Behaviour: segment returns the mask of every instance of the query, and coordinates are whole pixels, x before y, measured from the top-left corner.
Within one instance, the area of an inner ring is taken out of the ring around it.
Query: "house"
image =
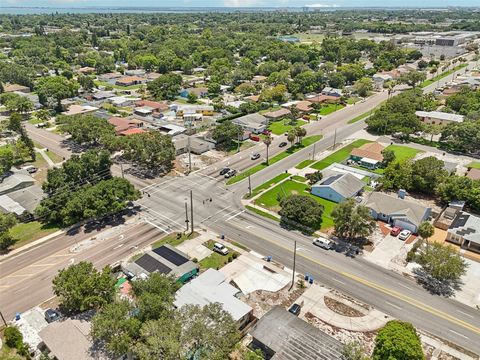
[[[119,73],[106,73],[98,76],[98,80],[102,82],[106,82],[113,85],[117,79],[121,78],[123,74]]]
[[[267,77],[262,75],[256,75],[252,78],[252,82],[256,83],[260,83],[266,81],[267,79]]]
[[[38,95],[33,93],[28,93],[20,91],[14,91],[13,93],[24,97],[28,99],[33,103],[35,110],[37,110],[41,108],[42,106],[42,104],[40,103]]]
[[[134,76],[141,77],[145,76],[146,72],[145,70],[141,69],[129,69],[125,70],[125,75],[130,76]]]
[[[336,97],[338,98],[342,96],[343,94],[342,90],[337,88],[327,87],[326,87],[322,90],[321,94],[323,95]]]
[[[467,177],[473,180],[480,180],[480,169],[474,168],[470,168],[466,174]]]
[[[133,278],[147,278],[151,273],[156,272],[167,275],[172,275],[179,282],[184,283],[196,276],[199,270],[199,265],[189,260],[188,256],[174,247],[168,244],[162,246],[147,252],[134,262],[122,265],[123,270],[128,277]]]
[[[133,105],[136,101],[140,100],[140,98],[130,98],[123,96],[116,96],[108,98],[108,102],[117,107],[125,107]]]
[[[159,131],[165,134],[172,136],[178,135],[183,133],[186,132],[187,129],[184,127],[178,125],[172,124],[166,124],[160,126]]]
[[[180,134],[173,137],[172,141],[176,151],[176,155],[182,154],[188,152],[189,148],[191,153],[198,155],[200,155],[208,151],[213,149],[215,147],[215,143],[212,142],[200,137],[190,136],[184,134]]]
[[[7,196],[11,200],[4,199],[2,207],[7,212],[12,212],[16,213],[17,209],[13,210],[12,206],[16,207],[18,206],[12,203],[14,202],[23,208],[26,213],[30,214],[34,214],[35,209],[36,209],[45,195],[41,187],[41,186],[35,184],[30,186],[29,186],[12,191],[7,194],[9,195],[0,195],[1,196]]]
[[[377,90],[382,89],[383,89],[384,84],[389,81],[393,80],[393,78],[390,74],[382,73],[376,73],[378,74],[374,74],[372,78],[374,83],[374,86]]]
[[[380,144],[376,142],[371,142],[365,144],[358,148],[353,149],[350,154],[350,159],[358,163],[362,167],[372,170],[377,168],[383,161],[382,151],[386,148]]]
[[[343,173],[332,175],[312,185],[311,192],[313,195],[338,203],[348,198],[354,197],[360,193],[365,185],[365,183],[350,173]]]
[[[424,111],[416,111],[415,114],[421,121],[427,124],[436,125],[446,125],[452,123],[458,123],[464,121],[464,116],[450,113],[446,113],[437,111],[432,111],[428,112]]]
[[[41,348],[45,348],[49,358],[60,360],[105,360],[111,358],[95,348],[90,336],[91,325],[90,321],[77,319],[68,318],[64,320],[60,320],[50,323],[39,332],[39,335],[42,340]]]
[[[253,339],[251,345],[254,349],[260,349],[265,354],[267,359],[278,360],[340,360],[345,358],[342,355],[343,344],[328,334],[322,331],[296,316],[287,311],[280,306],[276,306],[263,316],[249,332]]]
[[[75,71],[78,73],[81,74],[90,74],[94,73],[96,69],[92,67],[88,67],[88,66],[86,67],[82,67]]]
[[[142,106],[144,107],[138,107],[133,110],[134,114],[143,117],[152,116],[153,114],[153,108],[146,106]]]
[[[97,101],[104,100],[109,99],[107,98],[115,97],[115,95],[113,92],[109,91],[98,91],[93,94],[92,93],[92,98]]]
[[[12,199],[7,195],[0,195],[0,210],[1,212],[6,214],[11,213],[19,217],[23,216],[27,211],[22,205]]]
[[[180,90],[180,96],[184,98],[188,98],[188,95],[191,93],[195,94],[196,96],[200,98],[205,97],[208,95],[208,89],[203,87],[193,87],[185,89],[184,88],[181,92]]]
[[[126,130],[125,130],[118,133],[118,135],[125,136],[129,136],[137,134],[141,134],[146,132],[146,130],[139,128],[131,128]]]
[[[259,101],[260,97],[259,95],[252,95],[244,97],[244,100],[256,103],[257,102]]]
[[[266,117],[266,118],[274,121],[282,119],[290,116],[291,114],[290,110],[285,108],[282,108],[277,110],[268,112],[263,115]]]
[[[204,116],[213,116],[214,112],[214,107],[210,105],[185,105],[179,104],[181,105],[174,105],[173,104],[172,109],[176,111],[176,115],[180,117],[184,117],[184,114],[200,114]]]
[[[124,76],[126,77],[122,77],[116,80],[115,84],[119,86],[130,86],[142,84],[146,82],[146,78],[145,78],[138,76]]]
[[[464,249],[470,250],[475,252],[480,253],[480,217],[474,215],[463,211],[458,211],[453,221],[447,231],[447,235],[446,240],[459,245]]]
[[[8,194],[21,189],[27,188],[35,184],[35,180],[29,174],[24,171],[18,171],[4,178],[0,185],[0,195]]]
[[[250,321],[253,317],[253,309],[248,305],[237,298],[238,294],[242,292],[235,287],[229,284],[226,280],[226,276],[220,271],[213,269],[209,269],[182,287],[176,292],[174,304],[177,308],[187,305],[196,305],[203,306],[214,303],[220,303],[224,311],[230,314],[240,330],[244,328]]]
[[[30,89],[29,87],[17,84],[8,84],[4,86],[4,93],[13,92],[30,93]]]
[[[371,209],[371,213],[374,219],[381,220],[395,226],[412,231],[413,233],[417,233],[418,228],[422,222],[427,220],[430,217],[432,209],[411,201],[383,193],[377,192],[372,192],[366,200],[365,205]]]
[[[308,101],[312,103],[322,104],[323,103],[336,102],[340,100],[340,98],[335,96],[325,95],[319,94],[307,98]]]
[[[135,102],[135,106],[140,107],[147,107],[151,108],[153,112],[159,112],[157,113],[163,112],[169,110],[169,105],[165,102],[159,102],[147,100],[141,100]]]
[[[120,133],[126,130],[132,129],[135,128],[140,128],[144,126],[144,124],[141,120],[116,117],[111,117],[106,121],[115,127],[115,131],[117,135],[120,135]]]
[[[258,113],[255,113],[242,116],[231,121],[234,123],[241,126],[243,130],[256,134],[262,133],[267,127],[268,123],[268,119],[264,116]]]
[[[74,104],[69,106],[67,111],[62,112],[62,115],[69,116],[82,115],[92,113],[98,110],[98,108],[93,106],[85,105],[80,105]]]

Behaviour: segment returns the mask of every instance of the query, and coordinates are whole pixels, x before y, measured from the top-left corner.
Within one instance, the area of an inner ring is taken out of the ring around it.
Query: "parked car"
[[[333,241],[329,240],[325,238],[320,237],[313,240],[313,244],[322,248],[328,250],[332,249],[334,244]]]
[[[222,255],[226,255],[230,252],[228,250],[223,244],[219,243],[215,243],[213,248],[213,252],[214,251],[221,254]]]
[[[281,142],[279,145],[280,148],[287,146],[287,142]]]
[[[225,173],[224,177],[227,178],[234,177],[232,176],[236,175],[237,171],[233,169],[231,169],[226,173]]]
[[[29,165],[22,168],[22,169],[27,171],[30,174],[36,173],[38,170],[37,168],[31,165]]]
[[[45,311],[44,316],[47,323],[51,323],[61,318],[61,314],[57,311],[53,309],[50,308]]]
[[[395,226],[391,229],[390,233],[392,236],[396,236],[399,235],[402,230],[400,227],[396,226]]]
[[[297,316],[299,316],[301,310],[301,306],[298,304],[296,303],[294,304],[290,307],[288,311],[293,314]]]
[[[219,175],[223,176],[224,175],[230,171],[231,169],[227,167],[228,168],[224,168],[220,171]]]
[[[262,131],[262,134],[265,135],[270,135],[271,133],[271,131],[267,129],[266,129]]]
[[[349,257],[353,258],[360,253],[360,248],[356,246],[352,245],[348,248],[348,249],[345,255]]]
[[[253,142],[254,141],[259,142],[260,141],[260,137],[256,135],[251,135],[250,138]]]
[[[412,233],[410,230],[405,230],[407,229],[403,230],[402,230],[398,236],[399,239],[403,241],[405,241],[409,238]]]
[[[251,155],[251,160],[256,160],[260,158],[260,154],[257,152],[253,153]]]

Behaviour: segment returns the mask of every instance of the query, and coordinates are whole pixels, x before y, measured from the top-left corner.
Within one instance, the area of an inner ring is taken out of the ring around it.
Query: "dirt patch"
[[[361,317],[365,315],[361,312],[337,300],[327,296],[324,296],[324,301],[327,307],[331,310],[338,314],[345,316],[352,317]]]

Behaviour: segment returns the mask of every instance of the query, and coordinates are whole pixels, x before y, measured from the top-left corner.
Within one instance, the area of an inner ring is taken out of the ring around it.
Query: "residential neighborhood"
[[[477,6],[457,3],[407,4],[306,4],[293,0],[282,3],[192,1],[187,4],[114,3],[25,1],[0,5],[0,285],[0,360],[40,359],[285,360],[461,360],[480,359],[480,35]]]

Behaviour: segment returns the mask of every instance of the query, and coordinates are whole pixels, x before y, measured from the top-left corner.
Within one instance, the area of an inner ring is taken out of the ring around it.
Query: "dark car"
[[[58,320],[61,316],[59,312],[53,309],[50,308],[45,311],[44,315],[47,322],[47,323],[51,323]]]
[[[223,176],[224,175],[230,171],[230,168],[223,168],[220,172],[219,174]]]
[[[281,148],[287,146],[287,142],[282,142],[279,144],[279,148],[280,146]]]
[[[300,305],[295,303],[296,304],[294,304],[290,307],[288,311],[293,314],[297,316],[299,316],[301,310],[301,306]]]

